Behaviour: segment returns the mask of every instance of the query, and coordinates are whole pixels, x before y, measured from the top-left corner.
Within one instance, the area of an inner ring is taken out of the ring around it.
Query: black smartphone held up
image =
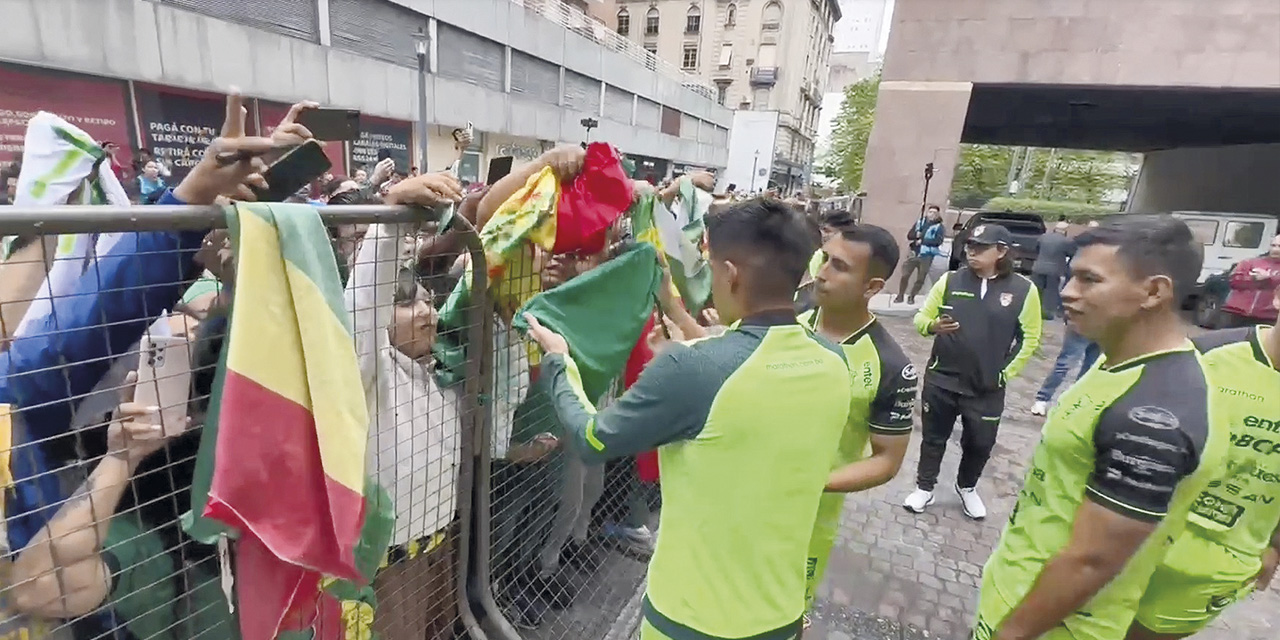
[[[360,112],[356,110],[340,109],[305,109],[298,115],[298,123],[307,128],[316,139],[330,141],[344,141],[357,139],[360,132]]]
[[[269,167],[263,176],[268,185],[267,189],[253,189],[259,202],[282,202],[315,179],[323,175],[332,165],[319,142],[315,140],[308,140],[287,153]]]
[[[377,161],[380,162],[391,157],[392,153],[391,149],[385,148],[380,148],[377,153]]]
[[[514,156],[500,156],[493,159],[489,162],[486,183],[488,185],[493,185],[512,172]]]

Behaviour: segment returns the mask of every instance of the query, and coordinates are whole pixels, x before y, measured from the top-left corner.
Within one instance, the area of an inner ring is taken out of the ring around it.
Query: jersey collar
[[[736,328],[748,326],[762,326],[767,327],[791,325],[797,324],[797,320],[793,311],[781,309],[760,312],[744,318],[733,324],[731,328]]]
[[[863,326],[856,330],[843,340],[838,344],[850,345],[854,344],[866,334],[872,326],[876,324],[878,318],[873,312],[870,318]],[[818,333],[818,325],[821,308],[816,308],[810,316],[807,325],[809,329],[815,333]]]
[[[1260,334],[1261,330],[1265,325],[1251,327],[1249,333],[1249,340],[1255,359],[1263,365],[1273,369],[1280,368],[1277,364],[1273,362],[1261,343],[1261,338]],[[1274,327],[1265,327],[1273,331],[1278,330]]]
[[[1194,352],[1194,346],[1188,341],[1182,346],[1177,348],[1153,352],[1141,355],[1122,362],[1111,365],[1104,361],[1099,368],[1112,373],[1118,372],[1145,364],[1155,359],[1173,354],[1187,352]]]

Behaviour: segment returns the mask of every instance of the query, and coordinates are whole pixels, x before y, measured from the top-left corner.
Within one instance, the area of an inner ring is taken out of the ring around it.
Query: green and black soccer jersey
[[[907,436],[911,433],[918,378],[916,370],[901,348],[878,320],[874,320],[847,338],[841,345],[853,373],[852,408],[840,444],[836,468],[866,458],[870,434]],[[811,606],[824,573],[839,527],[845,497],[844,493],[827,493],[822,499],[809,550],[806,601]],[[819,311],[810,311],[800,316],[801,322],[816,332]]]
[[[1227,465],[1193,506],[1187,532],[1216,543],[1249,561],[1259,561],[1280,521],[1280,372],[1262,347],[1259,327],[1250,327],[1213,332],[1199,337],[1194,341],[1213,377],[1216,394],[1230,422],[1230,444]]]
[[[1212,379],[1189,342],[1184,349],[1157,353],[1118,364],[1095,367],[1065,393],[1048,418],[1030,470],[1000,542],[984,569],[976,637],[985,640],[1026,596],[1046,564],[1070,541],[1075,516],[1085,499],[1134,519],[1159,522],[1157,530],[1104,589],[1045,638],[1123,639],[1152,572],[1159,565],[1170,543],[1184,529],[1192,503],[1224,465],[1227,443],[1225,424],[1210,393]]]
[[[788,640],[799,633],[804,606],[805,570],[809,541],[823,491],[848,420],[854,383],[841,349],[797,323],[794,314],[778,312],[748,318],[721,336],[672,346],[655,357],[635,384],[610,406],[597,413],[582,395],[573,359],[555,355],[543,359],[542,376],[548,376],[554,405],[569,446],[588,461],[635,454],[657,446],[663,477],[662,531],[649,570],[643,639],[708,640],[749,637],[764,640]]]

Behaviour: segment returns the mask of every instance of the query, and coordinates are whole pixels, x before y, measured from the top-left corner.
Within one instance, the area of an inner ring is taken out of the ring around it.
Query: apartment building
[[[778,113],[768,184],[787,191],[807,183],[813,157],[819,113],[833,47],[833,26],[842,16],[838,0],[607,0],[592,8],[592,14],[602,18],[620,34],[637,43],[662,60],[669,61],[714,87],[718,102],[735,110],[772,111]]]

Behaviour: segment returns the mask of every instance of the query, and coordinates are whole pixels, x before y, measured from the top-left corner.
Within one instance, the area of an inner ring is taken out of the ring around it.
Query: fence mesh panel
[[[236,287],[235,250],[227,231],[200,229],[219,215],[200,208],[151,216],[103,208],[102,220],[49,217],[41,232],[102,230],[88,235],[31,236],[32,211],[0,206],[0,236],[10,236],[0,274],[0,358],[4,376],[0,396],[0,461],[6,482],[5,555],[0,561],[0,637],[174,639],[239,637],[237,617],[259,592],[239,574],[240,545],[193,539],[182,519],[199,501],[200,445],[209,423],[220,355],[225,358]],[[461,582],[469,556],[474,443],[480,364],[451,346],[478,340],[483,295],[444,310],[476,238],[468,228],[440,235],[433,224],[406,223],[422,214],[385,207],[343,207],[341,217],[328,218],[331,248],[344,286],[343,313],[349,318],[370,421],[365,471],[393,500],[392,537],[370,589],[328,585],[342,601],[344,630],[370,626],[383,640],[462,638],[475,627]],[[281,511],[296,508],[295,497],[261,482],[262,504]],[[283,417],[267,413],[251,429],[267,435]],[[268,475],[241,468],[250,483]],[[159,406],[159,412],[134,416],[140,406]],[[236,593],[234,614],[223,589]]]

